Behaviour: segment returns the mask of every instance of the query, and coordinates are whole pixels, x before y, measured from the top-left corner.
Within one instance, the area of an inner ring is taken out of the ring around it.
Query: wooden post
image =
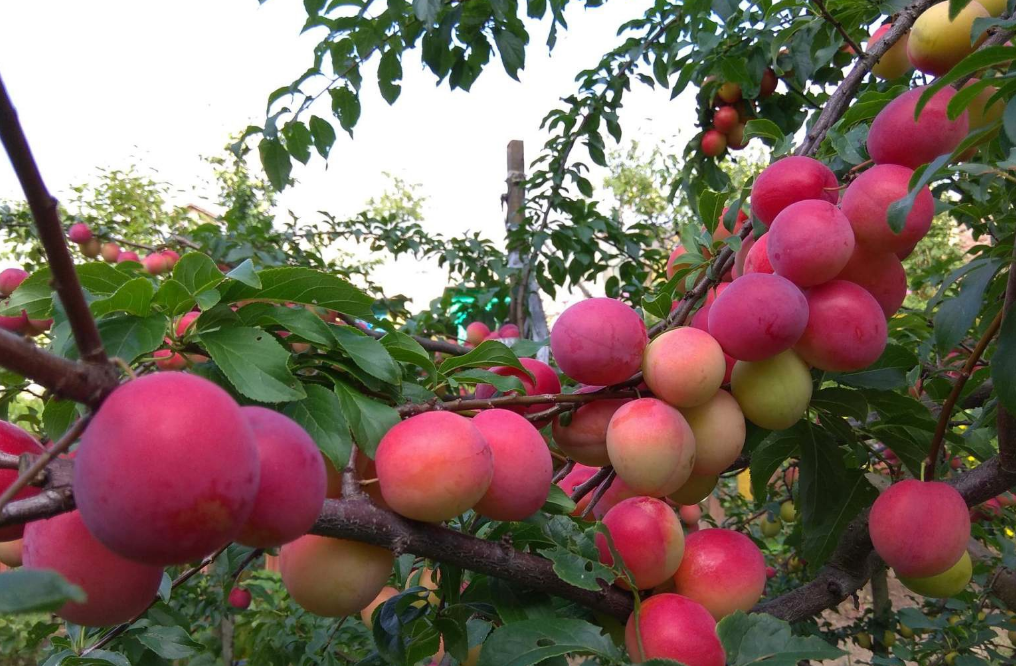
[[[518,326],[524,337],[536,340],[546,340],[549,336],[549,330],[535,278],[530,277],[528,284],[521,284],[522,270],[528,258],[523,256],[516,250],[512,250],[509,255],[508,262],[509,267],[519,269],[518,282],[513,286],[510,313],[511,320]],[[521,226],[525,219],[525,172],[524,143],[519,140],[511,140],[507,147],[507,193],[504,198],[507,208],[506,227],[509,232]],[[546,347],[540,350],[538,356],[545,362],[550,353]]]

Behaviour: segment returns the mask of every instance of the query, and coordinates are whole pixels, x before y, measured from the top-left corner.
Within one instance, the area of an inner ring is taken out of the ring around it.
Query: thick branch
[[[70,361],[45,351],[29,340],[0,329],[0,365],[28,378],[52,392],[57,396],[92,406],[98,405],[104,397],[118,385],[118,380],[114,367],[106,364],[96,365]]]
[[[899,13],[889,30],[877,41],[868,45],[868,49],[858,60],[853,68],[826,102],[824,108],[809,131],[805,140],[795,154],[809,156],[815,154],[828,131],[843,114],[856,94],[865,76],[885,53],[905,34],[909,31],[916,19],[927,9],[938,2],[938,0],[917,0]]]
[[[513,395],[486,399],[464,398],[441,402],[437,401],[402,405],[398,409],[401,416],[406,417],[430,411],[466,411],[513,406],[535,405],[544,403],[559,404],[579,404],[604,399],[639,398],[639,393],[635,391],[602,391],[598,392],[562,394],[544,394],[517,396]]]
[[[83,294],[65,238],[58,211],[57,201],[49,192],[43,180],[19,121],[16,111],[4,85],[0,79],[0,137],[20,182],[33,216],[52,271],[52,283],[67,314],[81,358],[87,362],[103,364],[107,362],[107,357],[96,325]]]
[[[457,531],[431,524],[412,521],[380,508],[366,500],[327,500],[323,511],[312,530],[314,534],[368,543],[391,550],[397,554],[410,553],[506,580],[567,599],[625,621],[634,607],[630,594],[616,587],[604,585],[600,591],[591,591],[575,587],[561,580],[554,572],[552,563],[545,558],[517,550],[503,542],[485,541]]]

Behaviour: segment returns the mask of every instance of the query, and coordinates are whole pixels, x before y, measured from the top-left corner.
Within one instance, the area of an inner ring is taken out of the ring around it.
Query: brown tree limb
[[[613,471],[612,467],[608,465],[602,468],[584,482],[574,487],[570,498],[573,502],[577,503],[596,488],[609,477],[613,478],[611,475]]]
[[[562,581],[554,572],[552,563],[545,558],[517,550],[503,542],[487,541],[437,525],[412,521],[380,508],[368,500],[327,500],[321,515],[312,530],[313,534],[364,542],[391,550],[397,554],[410,553],[509,581],[567,599],[626,622],[634,605],[630,594],[614,586],[603,584],[599,592],[581,589]]]
[[[943,447],[945,435],[952,417],[952,413],[966,383],[972,374],[977,363],[980,359],[990,342],[997,333],[1000,327],[1004,310],[1000,311],[988,326],[967,359],[959,373],[948,396],[941,409],[932,442],[929,448],[928,464],[925,470],[925,481],[934,479],[938,464],[944,454]]]
[[[73,400],[91,406],[97,406],[105,396],[117,386],[119,382],[114,366],[79,363],[62,358],[43,350],[32,341],[9,332],[0,330],[0,365],[29,379],[50,391],[57,397]]]
[[[0,78],[0,138],[13,166],[26,197],[52,272],[52,284],[66,312],[81,358],[88,363],[105,364],[108,360],[96,325],[82,291],[66,241],[59,215],[57,201],[48,191],[34,158],[5,85]]]
[[[515,406],[534,405],[546,403],[557,404],[580,404],[605,399],[639,398],[639,393],[635,391],[603,391],[599,392],[560,394],[510,395],[486,399],[464,398],[447,401],[433,401],[425,403],[414,403],[398,406],[398,412],[403,418],[430,411],[451,411],[455,412]]]

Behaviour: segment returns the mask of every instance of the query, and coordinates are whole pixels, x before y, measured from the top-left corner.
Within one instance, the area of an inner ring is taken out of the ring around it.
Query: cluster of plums
[[[87,224],[79,222],[71,225],[67,234],[70,241],[78,245],[80,251],[86,257],[94,259],[101,256],[103,260],[109,263],[122,263],[128,261],[136,262],[142,264],[146,272],[152,275],[159,275],[170,271],[180,259],[180,255],[173,250],[167,249],[152,252],[142,259],[136,252],[121,249],[118,244],[112,241],[103,242],[95,236]]]
[[[27,336],[35,336],[48,331],[52,324],[52,319],[37,320],[29,318],[26,311],[22,310],[21,314],[16,316],[0,316],[0,329]],[[30,275],[27,271],[19,268],[8,268],[0,272],[0,308],[5,306],[9,297]]]
[[[750,100],[744,99],[740,85],[733,82],[724,82],[719,85],[713,103],[715,107],[712,118],[712,124],[701,136],[701,150],[707,157],[719,157],[729,150],[741,150],[750,142],[744,138],[745,125],[751,111]],[[766,98],[774,93],[778,84],[778,78],[772,69],[766,68],[760,82],[759,98]]]

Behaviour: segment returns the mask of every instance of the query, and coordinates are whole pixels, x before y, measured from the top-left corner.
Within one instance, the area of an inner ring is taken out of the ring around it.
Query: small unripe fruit
[[[240,410],[251,429],[257,449],[260,466],[260,479],[253,509],[236,540],[243,544],[257,548],[273,548],[289,542],[306,533],[314,524],[323,506],[326,490],[326,474],[323,458],[315,442],[303,428],[287,416],[262,407],[248,406]]]
[[[706,131],[703,135],[701,141],[702,153],[709,157],[717,157],[721,155],[726,151],[727,143],[727,137],[722,133],[714,129]]]
[[[100,252],[103,260],[109,263],[114,263],[118,261],[118,258],[121,253],[119,246],[115,243],[111,242],[107,242],[102,245]]]
[[[98,257],[101,251],[102,243],[97,238],[93,237],[80,246],[80,250],[85,257],[90,258],[94,258]]]
[[[128,621],[146,609],[155,599],[162,580],[162,569],[128,560],[114,553],[97,540],[86,528],[79,511],[71,511],[46,520],[33,521],[25,529],[23,556],[25,569],[53,569],[69,582],[82,588],[87,596],[86,601],[79,603],[68,602],[56,612],[59,616],[73,623],[88,626],[106,626]]]
[[[635,310],[617,300],[606,298],[591,298],[572,305],[559,316],[552,329],[550,341],[552,352],[559,367],[566,375],[583,384],[605,386],[625,381],[640,369],[643,352],[648,342],[645,324]]]
[[[75,499],[88,530],[104,545],[124,557],[152,565],[182,564],[202,557],[236,537],[253,509],[259,481],[258,454],[252,433],[236,402],[226,391],[204,378],[176,372],[159,372],[121,384],[104,402],[82,435],[75,461],[73,487]]]
[[[717,95],[720,99],[729,104],[732,104],[739,101],[742,97],[742,91],[740,85],[735,82],[726,82],[719,86],[717,93]]]
[[[731,380],[731,391],[747,419],[761,427],[773,430],[782,430],[790,427],[804,415],[810,402],[812,391],[812,381],[810,371],[806,363],[792,351],[786,351],[772,358],[755,362],[738,361],[735,365]]]
[[[771,566],[766,566],[766,575],[767,579],[773,579],[777,574],[777,570]]]
[[[467,418],[448,412],[435,411],[416,415],[397,424],[384,435],[377,449],[375,459],[382,496],[391,509],[405,517],[428,522],[438,522],[451,519],[476,505],[489,488],[494,472],[492,450],[481,433]]]
[[[945,663],[949,666],[953,666],[960,653],[953,651],[950,652],[945,655]]]
[[[898,628],[899,633],[902,637],[907,638],[912,638],[914,635],[914,631],[900,621]]]
[[[771,521],[768,515],[764,515],[760,521],[760,530],[763,536],[767,538],[772,538],[776,536],[781,532],[782,524],[781,519],[775,515]]]
[[[234,587],[228,596],[228,604],[234,608],[241,610],[247,609],[250,605],[252,598],[250,591],[244,588],[238,587]]]
[[[282,581],[294,601],[309,612],[325,617],[341,617],[360,612],[374,600],[388,581],[394,561],[391,552],[382,548],[348,540],[306,535],[282,547],[279,562]]]
[[[672,509],[660,500],[648,497],[633,497],[617,504],[604,515],[603,522],[609,533],[615,549],[633,578],[635,585],[638,589],[649,589],[664,582],[678,570],[684,551],[684,537],[680,522]],[[595,540],[599,553],[600,562],[612,567],[614,561],[605,537],[597,533]]]
[[[864,649],[871,649],[872,645],[872,640],[871,635],[867,632],[861,632],[856,635],[855,640],[858,646]]]
[[[696,504],[710,495],[717,484],[719,479],[718,475],[706,476],[697,475],[693,473],[685,483],[676,491],[668,495],[669,499],[680,505],[687,505]],[[698,442],[695,447],[698,449]]]
[[[797,518],[797,511],[793,501],[784,501],[780,507],[780,517],[783,522],[790,523],[794,523]]]
[[[716,622],[704,607],[692,600],[678,594],[665,593],[655,595],[642,602],[638,616],[633,612],[625,627],[625,645],[634,663],[639,663],[652,659],[670,659],[689,666],[724,666],[726,659],[724,650],[716,633]]]
[[[873,546],[878,554],[899,576],[920,578],[938,575],[953,567],[965,553],[970,534],[970,522],[967,507],[962,497],[953,487],[941,482],[924,482],[910,479],[893,484],[876,499],[869,514],[869,530]],[[935,507],[934,513],[927,507]]]
[[[607,446],[609,458],[618,476],[637,493],[657,497],[668,495],[682,486],[690,477],[695,457],[695,443],[694,436],[686,420],[676,409],[657,399],[643,398],[625,404],[612,416],[607,433]]]
[[[85,243],[92,239],[93,235],[87,224],[83,223],[75,223],[69,228],[68,237],[70,241],[80,245]]]

